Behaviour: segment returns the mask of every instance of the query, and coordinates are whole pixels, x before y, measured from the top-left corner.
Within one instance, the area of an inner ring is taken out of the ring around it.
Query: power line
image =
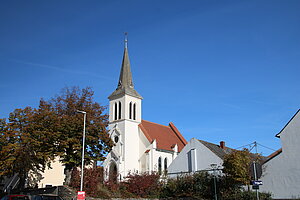
[[[252,147],[252,146],[254,143],[255,142],[245,145],[241,146],[242,147],[234,148],[237,150],[242,148],[250,146],[248,147]]]
[[[242,147],[234,148],[237,150],[242,148],[249,147],[249,151],[251,152],[255,146],[256,147],[258,145],[269,150],[275,151],[277,151],[273,149],[264,145],[260,144],[256,142],[252,142],[252,143],[246,145],[240,146]]]
[[[274,151],[277,151],[269,147],[262,145],[258,143],[257,144],[267,149]]]

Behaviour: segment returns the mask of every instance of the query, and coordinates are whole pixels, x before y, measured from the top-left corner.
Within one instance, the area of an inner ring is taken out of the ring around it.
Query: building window
[[[115,103],[114,106],[114,120],[117,120],[117,103]]]
[[[132,119],[132,102],[130,102],[129,105],[129,119]]]
[[[118,119],[121,119],[121,109],[122,111],[121,106],[121,102],[119,102],[119,114]]]
[[[118,143],[119,139],[119,137],[117,136],[114,137],[114,142],[117,143]]]
[[[133,120],[136,120],[136,104],[134,102],[133,109]]]
[[[168,168],[167,158],[165,158],[164,161],[164,174],[167,175],[167,166]]]
[[[187,153],[188,159],[188,171],[191,172],[195,172],[197,169],[197,162],[196,153],[196,149],[192,149]]]
[[[158,172],[160,176],[162,173],[162,164],[161,157],[159,157],[158,162]]]

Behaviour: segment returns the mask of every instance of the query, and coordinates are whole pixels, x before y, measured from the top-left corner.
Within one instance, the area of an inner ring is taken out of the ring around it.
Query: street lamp
[[[217,164],[211,164],[211,166],[213,170],[214,185],[214,199],[217,200],[217,196],[216,183],[216,176],[215,172],[217,169]]]
[[[85,129],[86,117],[86,113],[85,111],[81,111],[77,110],[77,113],[81,113],[84,114],[83,132],[82,150],[82,156],[81,171],[81,178],[80,187],[80,191],[83,191],[83,182],[84,162],[85,146]]]

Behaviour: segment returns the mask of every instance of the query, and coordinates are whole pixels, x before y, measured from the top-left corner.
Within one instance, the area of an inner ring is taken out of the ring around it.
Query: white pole
[[[85,130],[86,116],[86,112],[84,111],[78,111],[76,112],[82,113],[84,114],[84,118],[83,133],[82,149],[82,156],[81,171],[81,178],[80,187],[80,191],[83,191],[83,184],[84,168],[84,162],[85,146]]]
[[[257,170],[256,166],[256,162],[255,160],[253,164],[254,168],[254,177],[255,181],[259,180],[257,178],[257,171],[255,170]],[[256,190],[256,196],[257,200],[259,200],[259,193],[257,188]],[[256,157],[257,155],[257,145],[256,140],[254,143],[256,151]]]

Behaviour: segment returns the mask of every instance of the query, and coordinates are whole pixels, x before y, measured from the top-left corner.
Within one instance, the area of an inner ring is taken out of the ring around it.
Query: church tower
[[[105,161],[104,165],[110,178],[114,177],[115,179],[120,180],[130,172],[132,173],[139,170],[139,125],[141,122],[141,109],[142,97],[134,88],[128,52],[127,38],[125,38],[125,45],[121,70],[117,87],[115,91],[108,97],[109,101],[109,125],[110,135],[115,144],[115,145]]]

